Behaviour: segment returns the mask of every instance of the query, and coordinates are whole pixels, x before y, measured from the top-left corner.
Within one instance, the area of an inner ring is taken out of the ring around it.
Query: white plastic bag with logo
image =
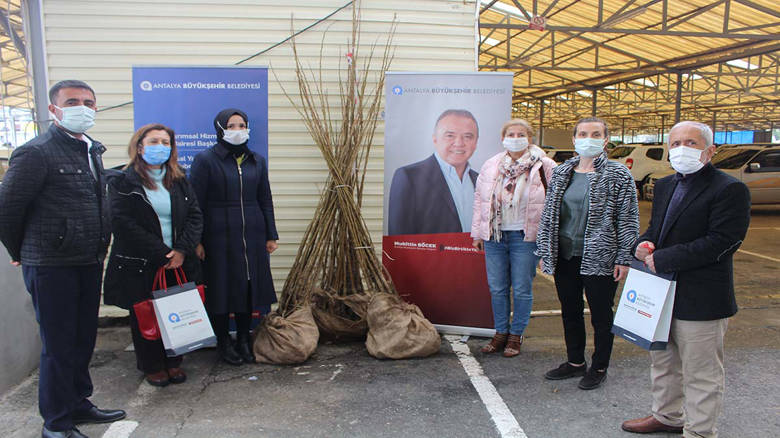
[[[613,324],[612,332],[617,335],[647,350],[664,350],[668,341],[675,297],[676,283],[674,279],[674,274],[661,274],[653,273],[641,262],[635,261],[630,268],[617,309]]]
[[[163,278],[163,288],[152,292],[154,309],[165,351],[168,357],[177,356],[197,349],[216,345],[216,339],[197,287],[193,282],[184,283],[171,287],[165,287]]]

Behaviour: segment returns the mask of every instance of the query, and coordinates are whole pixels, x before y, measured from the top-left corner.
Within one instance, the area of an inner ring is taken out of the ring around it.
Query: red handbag
[[[134,304],[133,308],[138,324],[139,330],[143,338],[151,341],[160,340],[161,336],[154,309],[153,299],[148,299]],[[157,271],[151,291],[160,290],[167,290],[167,284],[165,272],[165,268],[161,267]],[[180,267],[174,270],[174,274],[176,278],[178,285],[181,286],[188,282],[184,270]],[[197,289],[202,301],[205,302],[205,289],[204,285],[197,285]]]

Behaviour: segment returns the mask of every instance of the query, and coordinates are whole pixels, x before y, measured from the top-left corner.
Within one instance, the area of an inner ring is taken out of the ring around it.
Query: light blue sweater
[[[169,191],[165,188],[162,181],[165,174],[165,168],[160,169],[149,169],[149,175],[156,184],[156,190],[151,190],[145,187],[144,188],[147,197],[158,217],[160,223],[164,243],[170,248],[173,248],[172,235],[172,220],[171,203]]]

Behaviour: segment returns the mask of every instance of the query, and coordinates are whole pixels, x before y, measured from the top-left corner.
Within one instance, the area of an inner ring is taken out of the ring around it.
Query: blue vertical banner
[[[249,118],[250,137],[248,147],[268,159],[268,67],[228,66],[224,67],[188,66],[133,66],[134,126],[136,130],[149,123],[161,123],[175,130],[180,165],[188,171],[195,155],[216,143],[216,134],[213,121],[218,112],[227,108],[237,108],[245,112]]]

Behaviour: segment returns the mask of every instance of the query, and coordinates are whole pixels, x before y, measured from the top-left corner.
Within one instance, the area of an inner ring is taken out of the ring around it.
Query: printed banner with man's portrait
[[[510,118],[513,75],[509,73],[411,73],[387,72],[386,77],[383,262],[390,273],[398,291],[405,299],[419,306],[427,318],[450,331],[474,334],[485,333],[493,327],[490,295],[486,278],[484,253],[473,247],[470,235],[475,184],[482,164],[489,158],[501,151],[501,126]]]

